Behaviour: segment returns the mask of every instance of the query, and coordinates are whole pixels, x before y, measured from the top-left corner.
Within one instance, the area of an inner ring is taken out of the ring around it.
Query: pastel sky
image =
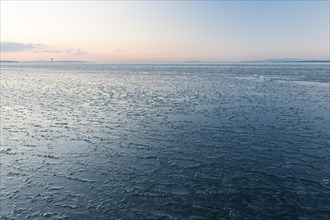
[[[171,1],[73,1],[69,2],[61,1],[1,1],[1,60],[49,60],[52,56],[53,60],[85,60],[114,63],[169,62],[194,61],[203,61],[207,62],[251,60],[280,58],[329,59],[329,25],[329,1]]]

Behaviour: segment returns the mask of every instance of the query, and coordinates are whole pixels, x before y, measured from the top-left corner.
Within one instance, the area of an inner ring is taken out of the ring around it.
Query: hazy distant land
[[[92,61],[87,61],[71,60],[66,61],[60,60],[51,60],[53,61],[49,60],[38,60],[28,61],[24,61],[8,60],[0,60],[1,63],[24,63],[41,62],[46,62],[67,63],[82,63],[90,62]]]
[[[197,60],[190,60],[178,62],[170,62],[171,63],[177,63],[198,64],[207,64],[226,63],[282,63],[280,62],[287,63],[295,63],[297,62],[302,63],[306,62],[307,63],[311,63],[330,62],[330,60],[316,59],[309,59],[289,58],[280,58],[278,59],[271,59],[255,60],[235,61],[217,61],[209,62]],[[27,61],[7,60],[0,60],[1,63],[32,63],[38,62],[40,63],[45,62],[50,63],[48,62],[57,63],[89,63],[94,61],[71,60],[35,60]],[[168,62],[164,62],[164,63],[168,63]]]

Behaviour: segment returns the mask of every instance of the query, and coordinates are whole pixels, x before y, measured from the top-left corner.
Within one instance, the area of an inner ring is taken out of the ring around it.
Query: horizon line
[[[272,58],[268,59],[252,60],[228,61],[204,61],[196,60],[188,61],[190,60],[176,61],[169,62],[167,61],[160,61],[138,62],[118,62],[104,61],[82,60],[0,60],[1,63],[19,63],[40,62],[59,63],[70,62],[75,63],[73,62],[80,63],[89,63],[110,64],[211,64],[232,63],[277,63],[282,62],[286,63],[291,62],[289,63],[300,62],[330,62],[330,59],[313,59],[293,58]]]

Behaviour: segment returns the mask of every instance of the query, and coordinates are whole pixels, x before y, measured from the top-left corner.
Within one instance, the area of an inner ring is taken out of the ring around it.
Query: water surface
[[[330,109],[330,87],[329,64],[293,64],[149,65],[130,65],[18,63],[14,64],[1,64],[1,132],[0,213],[1,219],[226,219],[328,219],[330,214],[330,185],[329,181],[330,151],[329,113]]]

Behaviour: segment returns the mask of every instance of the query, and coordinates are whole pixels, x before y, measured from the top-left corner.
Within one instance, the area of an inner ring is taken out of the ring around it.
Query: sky
[[[1,0],[1,39],[1,60],[18,60],[22,61],[35,60],[81,60],[111,63],[183,62],[190,61],[215,62],[257,60],[279,58],[330,59],[329,38],[330,29],[329,1],[190,1],[15,1]]]

